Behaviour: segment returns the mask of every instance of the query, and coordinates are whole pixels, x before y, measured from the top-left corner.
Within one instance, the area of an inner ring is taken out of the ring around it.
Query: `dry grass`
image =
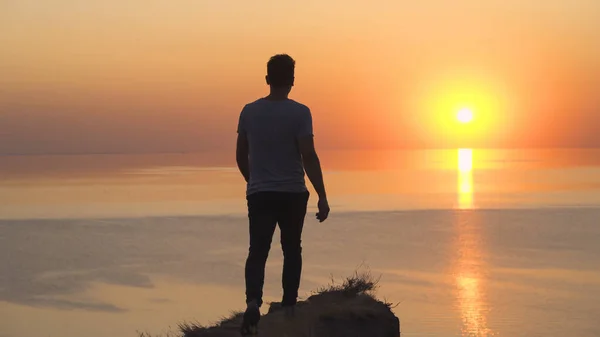
[[[337,284],[333,277],[329,286],[318,289],[313,296],[325,295],[334,293],[337,294],[341,293],[345,296],[353,297],[364,294],[371,295],[377,290],[380,278],[375,279],[369,270],[362,272],[357,271],[351,276],[346,278],[341,284]]]
[[[232,326],[239,327],[240,318],[243,312],[239,311],[233,311],[229,317],[225,316],[211,326],[206,326],[198,323],[190,322],[183,322],[178,325],[179,329],[184,336],[190,336],[199,335],[206,331],[212,329],[231,328]]]
[[[177,332],[168,332],[158,335],[154,335],[147,332],[141,332],[137,331],[138,337],[181,337],[181,333]]]

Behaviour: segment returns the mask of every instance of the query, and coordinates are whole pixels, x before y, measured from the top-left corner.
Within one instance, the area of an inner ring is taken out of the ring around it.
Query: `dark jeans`
[[[262,302],[263,289],[265,274],[265,267],[269,252],[273,235],[277,224],[279,224],[281,235],[281,243],[284,259],[282,279],[283,293],[282,305],[292,305],[296,304],[300,282],[302,265],[301,246],[301,236],[310,193],[259,192],[247,196],[248,206],[250,241],[249,253],[245,268],[246,294],[246,302],[256,300],[260,306]]]

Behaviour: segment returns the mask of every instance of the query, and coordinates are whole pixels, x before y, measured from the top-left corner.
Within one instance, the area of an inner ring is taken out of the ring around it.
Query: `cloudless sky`
[[[370,1],[333,0],[275,1],[179,0],[175,1],[129,0],[1,0],[0,5],[0,154],[130,152],[154,152],[232,150],[237,120],[242,105],[268,93],[264,80],[267,58],[276,53],[288,53],[297,60],[296,85],[291,96],[312,108],[318,145],[323,148],[524,147],[584,147],[600,145],[600,0],[476,0]],[[467,126],[455,122],[456,110],[465,107],[472,109],[476,118]]]

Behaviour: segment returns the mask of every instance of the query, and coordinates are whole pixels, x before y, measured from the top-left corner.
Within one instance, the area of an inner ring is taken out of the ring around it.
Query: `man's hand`
[[[318,213],[316,213],[316,218],[321,222],[325,221],[328,217],[330,210],[330,208],[328,202],[326,198],[323,198],[318,200]]]

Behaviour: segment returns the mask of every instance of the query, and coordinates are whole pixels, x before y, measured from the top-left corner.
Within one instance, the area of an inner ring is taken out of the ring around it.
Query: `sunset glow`
[[[0,112],[0,154],[197,152],[215,149],[231,151],[235,143],[230,134],[244,105],[269,92],[264,80],[267,59],[275,53],[288,53],[296,59],[296,83],[290,96],[311,108],[321,148],[509,148],[551,146],[600,146],[600,118],[597,112],[600,107],[600,31],[593,13],[600,13],[600,1],[586,1],[577,5],[567,1],[549,4],[527,0],[523,2],[487,1],[476,5],[439,1],[421,3],[389,2],[379,7],[367,2],[322,1],[316,2],[241,2],[234,7],[228,2],[187,1],[183,3],[109,0],[76,2],[57,0],[38,5],[34,0],[22,0],[0,5],[0,73]],[[294,19],[282,20],[280,13],[288,13]],[[253,25],[242,24],[251,16]]]
[[[380,330],[390,335],[458,337],[600,337],[600,270],[600,24],[600,0],[492,0],[362,1],[328,0],[296,1],[0,0],[0,337],[58,336],[62,337],[153,336],[256,334],[267,336],[348,335],[357,330]],[[382,296],[337,296],[373,288],[382,273]],[[279,310],[261,307],[279,298]]]

